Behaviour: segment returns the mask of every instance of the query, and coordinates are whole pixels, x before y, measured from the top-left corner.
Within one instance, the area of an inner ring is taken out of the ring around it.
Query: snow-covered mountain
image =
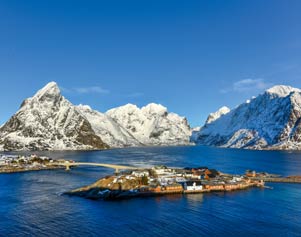
[[[92,109],[86,105],[75,106],[62,96],[58,86],[55,82],[51,82],[41,89],[32,97],[25,100],[18,111],[4,124],[0,128],[0,150],[58,150],[103,149],[111,147],[119,147],[153,145],[177,145],[190,144],[190,140],[199,144],[226,147],[261,149],[301,149],[301,90],[287,86],[274,86],[262,94],[249,100],[232,110],[224,106],[216,112],[210,114],[204,126],[200,128],[192,130],[186,119],[174,113],[170,113],[163,105],[151,103],[139,109],[136,105],[128,104],[102,113]]]
[[[150,104],[140,109],[133,105],[129,105],[110,110],[106,114],[93,110],[89,106],[83,105],[75,106],[62,96],[58,86],[55,82],[50,82],[32,97],[25,100],[22,104],[20,109],[0,129],[0,150],[68,150],[91,149],[103,149],[111,147],[144,146],[145,145],[188,144],[191,132],[186,119],[172,113],[168,113],[166,108],[160,105]]]
[[[136,105],[130,104],[112,109],[106,112],[106,114],[114,119],[120,126],[124,128],[136,139],[142,143],[146,145],[170,145],[189,144],[191,134],[191,130],[186,118],[180,116],[174,113],[169,113],[166,108],[159,104],[151,103],[139,109]]]
[[[25,100],[22,104],[20,109],[0,129],[0,150],[65,150],[88,149],[101,149],[109,147],[104,143],[100,137],[96,135],[89,122],[81,113],[78,109],[62,96],[56,83],[52,82],[41,89],[32,97]]]
[[[251,99],[212,121],[211,115],[208,119],[210,123],[207,122],[199,131],[195,131],[192,137],[195,142],[199,144],[217,146],[239,148],[266,149],[301,149],[301,90],[299,89],[281,85],[272,87],[260,95]],[[218,112],[217,114],[222,114]]]
[[[102,140],[111,147],[121,147],[134,146],[138,146],[143,145],[139,141],[134,138],[129,132],[117,123],[109,116],[92,109],[87,105],[80,105],[76,107],[85,117],[90,123],[93,129],[97,136],[101,137]]]

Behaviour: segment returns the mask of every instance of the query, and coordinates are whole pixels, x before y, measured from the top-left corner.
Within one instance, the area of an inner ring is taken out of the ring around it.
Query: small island
[[[179,194],[200,193],[222,191],[232,191],[250,188],[253,187],[264,187],[265,183],[264,178],[269,177],[271,178],[276,176],[265,174],[259,175],[249,171],[243,175],[236,175],[226,174],[216,170],[217,169],[209,169],[208,167],[184,168],[169,168],[165,166],[156,166],[152,168],[129,171],[125,171],[111,176],[107,176],[90,185],[64,193],[67,194],[86,198],[93,199],[115,200],[136,197],[156,196],[172,194]]]

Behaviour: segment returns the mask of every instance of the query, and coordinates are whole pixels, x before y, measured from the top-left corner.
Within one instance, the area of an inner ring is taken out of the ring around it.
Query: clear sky
[[[1,82],[0,101],[0,123],[4,122],[17,110],[23,99],[31,96],[49,81],[56,81],[62,89],[64,96],[75,104],[83,103],[103,112],[113,107],[131,103],[141,106],[150,102],[161,103],[171,111],[187,117],[192,126],[202,125],[208,114],[225,105],[232,108],[268,87],[277,84],[286,84],[301,88],[301,1],[273,0],[201,1],[129,0],[87,1],[65,0],[33,1],[0,0],[0,78]]]

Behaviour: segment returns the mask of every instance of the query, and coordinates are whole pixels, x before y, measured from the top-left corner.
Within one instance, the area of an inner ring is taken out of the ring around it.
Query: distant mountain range
[[[86,105],[80,105],[76,106],[71,103],[62,95],[58,86],[55,82],[50,82],[32,97],[23,101],[20,108],[0,129],[0,150],[83,150],[135,146],[188,145],[193,143],[212,146],[255,149],[301,149],[301,90],[287,86],[274,86],[258,96],[253,98],[231,110],[225,106],[216,112],[209,115],[204,126],[195,129],[191,129],[186,118],[170,112],[161,105],[152,103],[140,108],[132,104],[128,104],[102,113],[92,109]]]

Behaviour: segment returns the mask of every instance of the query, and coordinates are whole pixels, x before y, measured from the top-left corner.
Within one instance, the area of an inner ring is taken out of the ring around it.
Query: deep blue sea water
[[[0,174],[0,236],[301,236],[301,184],[267,184],[275,189],[263,189],[255,188],[236,192],[181,195],[175,195],[152,198],[142,198],[119,201],[96,201],[62,195],[62,192],[92,183],[101,177],[113,173],[110,169],[98,167],[79,167],[68,172],[61,170],[42,171],[10,174]],[[55,158],[62,158],[80,161],[87,161],[142,166],[150,166],[158,164],[163,164],[174,167],[197,166],[206,166],[230,173],[244,173],[246,169],[252,169],[285,175],[301,174],[301,153],[295,152],[263,151],[256,151],[229,149],[221,149],[197,146],[190,147],[154,147],[119,149],[103,151],[79,152],[46,152],[42,154]]]

